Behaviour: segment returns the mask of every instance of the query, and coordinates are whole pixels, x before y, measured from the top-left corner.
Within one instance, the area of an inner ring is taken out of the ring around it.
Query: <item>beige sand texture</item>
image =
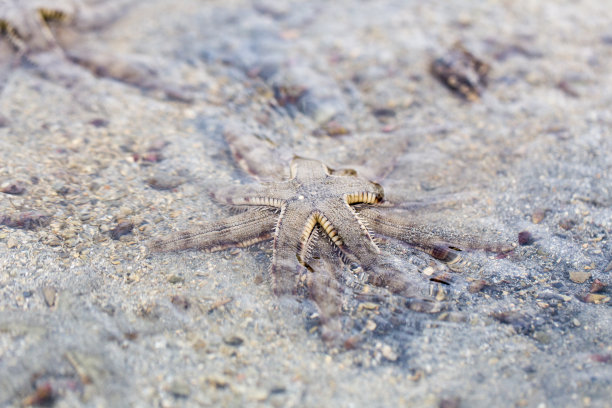
[[[612,134],[612,11],[601,1],[380,1],[157,0],[137,2],[110,24],[73,33],[61,45],[67,59],[41,68],[19,59],[6,36],[0,37],[0,254],[0,406],[34,405],[111,407],[330,407],[612,407],[612,380]],[[258,171],[284,163],[293,155],[318,158],[334,168],[349,167],[379,179],[389,197],[414,212],[420,220],[501,233],[523,243],[505,258],[477,251],[466,255],[474,265],[455,273],[415,250],[387,241],[380,248],[426,287],[442,290],[446,310],[437,314],[416,313],[398,296],[361,297],[350,289],[343,300],[343,335],[354,340],[346,347],[331,347],[322,342],[316,306],[304,293],[284,300],[273,295],[268,270],[272,249],[270,242],[239,250],[150,254],[148,240],[232,214],[209,197],[215,186],[255,181],[235,162],[223,132],[229,128],[245,132],[232,147],[253,143]],[[480,99],[470,102],[453,93],[430,74],[430,63],[458,42],[493,68]],[[94,74],[73,53],[107,68]],[[136,76],[113,79],[122,67],[133,67]],[[51,22],[53,33],[67,33],[67,23]]]

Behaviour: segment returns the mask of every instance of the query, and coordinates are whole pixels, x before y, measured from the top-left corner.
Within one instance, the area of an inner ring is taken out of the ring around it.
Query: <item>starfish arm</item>
[[[369,269],[376,264],[380,251],[372,239],[366,227],[362,222],[360,218],[344,199],[328,200],[321,210],[318,221],[321,225],[323,229],[332,240],[351,261],[355,261],[361,264],[364,269]]]
[[[344,198],[347,203],[351,205],[356,204],[376,204],[383,200],[384,195],[384,191],[381,185],[360,178],[354,177],[352,180],[345,176],[344,179],[338,185],[338,190],[344,192]]]
[[[515,247],[510,243],[501,241],[496,237],[485,237],[460,233],[450,228],[423,223],[408,215],[404,217],[392,208],[379,207],[375,208],[364,207],[359,209],[359,214],[364,220],[372,231],[376,234],[398,240],[417,248],[444,262],[454,263],[461,259],[457,252],[463,249],[479,249],[494,252],[509,252]]]
[[[245,125],[236,123],[228,123],[224,129],[223,134],[235,161],[243,171],[261,180],[278,180],[288,175],[286,171],[287,165],[291,155],[287,152],[282,152],[280,148],[274,148],[253,134],[251,130]],[[285,160],[277,160],[278,155],[287,156]]]
[[[282,182],[278,183],[272,183],[241,185],[216,188],[211,195],[217,201],[223,204],[240,207],[245,206],[270,207],[280,209],[285,201],[294,196],[295,192],[290,187],[289,182]]]
[[[206,224],[196,230],[189,230],[174,233],[164,238],[153,240],[148,247],[154,252],[163,252],[189,249],[194,248],[210,252],[222,250],[233,247],[245,247],[271,238],[275,224],[277,215],[274,211],[260,209],[241,213],[223,220]]]
[[[317,222],[317,214],[307,203],[300,201],[283,205],[276,227],[274,236],[273,255],[271,266],[271,273],[275,293],[280,295],[295,292],[297,285],[296,276],[303,267],[310,251],[314,238],[312,234]]]
[[[4,18],[0,14],[0,35],[6,36],[11,46],[20,53],[24,53],[27,48],[25,41],[20,37],[18,29],[14,25],[10,20]],[[0,1],[0,8],[4,6]]]
[[[321,324],[321,336],[326,343],[332,345],[342,339],[342,304],[344,288],[339,279],[345,266],[336,254],[337,250],[331,241],[324,236],[321,228],[317,227],[313,232],[312,236],[317,245],[312,245],[313,251],[309,256],[307,261],[308,269],[306,276],[306,284],[308,288],[309,295],[318,308]]]
[[[317,160],[313,160],[296,156],[295,156],[291,162],[290,167],[290,178],[299,180],[302,182],[306,182],[314,180],[320,180],[331,174],[331,170],[323,163]]]

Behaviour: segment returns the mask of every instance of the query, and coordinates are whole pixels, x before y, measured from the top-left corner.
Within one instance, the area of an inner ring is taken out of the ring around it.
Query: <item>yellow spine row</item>
[[[57,10],[41,8],[42,9],[39,9],[40,16],[46,21],[56,20],[59,21],[67,21],[69,16],[65,13],[59,10]]]
[[[330,238],[336,246],[341,246],[343,242],[339,236],[338,236],[337,232],[329,220],[321,214],[317,214],[316,221],[319,223]]]
[[[253,197],[255,198],[248,199],[245,201],[249,203],[249,204],[261,206],[266,206],[270,207],[279,208],[282,206],[282,200],[276,199],[277,198],[259,197]]]
[[[360,192],[355,194],[348,194],[346,197],[348,204],[362,203],[371,204],[377,203],[379,200],[378,196],[372,193],[368,192]]]

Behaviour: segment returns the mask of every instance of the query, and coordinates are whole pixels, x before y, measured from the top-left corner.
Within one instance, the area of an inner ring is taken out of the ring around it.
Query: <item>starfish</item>
[[[459,247],[497,251],[512,250],[512,246],[494,243],[454,232],[444,228],[432,228],[415,220],[405,219],[383,204],[384,192],[382,186],[361,177],[352,169],[333,170],[317,160],[296,157],[291,162],[289,180],[223,189],[214,193],[213,197],[224,204],[244,209],[243,212],[219,221],[207,223],[198,230],[177,232],[167,237],[152,241],[150,248],[155,252],[182,250],[192,248],[209,251],[216,251],[234,247],[244,247],[273,238],[273,252],[271,266],[274,292],[279,295],[295,293],[298,285],[297,277],[306,265],[317,274],[316,265],[323,265],[328,269],[335,269],[330,262],[330,247],[337,249],[344,261],[357,263],[368,274],[370,283],[387,288],[395,293],[413,294],[407,275],[395,268],[387,257],[382,255],[372,234],[384,236],[404,242],[447,264],[457,264],[461,259]],[[317,245],[318,235],[325,235],[329,241]],[[314,293],[315,302],[321,307],[321,294]],[[311,256],[313,249],[324,258]],[[321,287],[320,281],[314,281],[314,288]],[[325,274],[331,276],[333,271]]]
[[[95,75],[112,78],[147,90],[156,89],[162,91],[168,98],[189,101],[190,97],[177,87],[159,79],[151,69],[124,59],[117,58],[113,53],[89,49],[79,43],[79,34],[87,30],[97,30],[119,18],[134,0],[122,0],[91,3],[83,0],[0,0],[0,35],[4,35],[16,53],[12,66],[23,60],[35,68],[43,77],[59,81],[65,85],[70,86],[84,79],[83,66]],[[1,73],[3,78],[8,74],[5,66]]]
[[[213,251],[235,246],[246,246],[274,237],[271,271],[275,292],[279,294],[294,292],[297,284],[295,277],[297,266],[306,264],[312,244],[315,228],[318,224],[329,238],[349,260],[358,261],[365,269],[374,266],[379,250],[362,222],[351,205],[360,204],[375,204],[383,199],[382,187],[357,176],[355,172],[348,170],[333,171],[319,161],[294,157],[290,167],[290,180],[242,187],[239,193],[231,189],[216,193],[215,198],[226,204],[237,207],[250,207],[251,209],[220,222],[210,224],[199,232],[180,232],[168,238],[154,241],[151,246],[155,251],[195,248]]]

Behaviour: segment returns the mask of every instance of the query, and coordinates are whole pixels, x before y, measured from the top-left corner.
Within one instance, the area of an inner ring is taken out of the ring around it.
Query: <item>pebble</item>
[[[461,405],[461,399],[458,397],[452,397],[450,398],[445,398],[440,400],[439,404],[439,408],[459,408]]]
[[[367,310],[376,310],[378,309],[380,305],[377,304],[372,302],[362,302],[364,303],[360,303],[358,307],[358,311]]]
[[[589,293],[584,297],[584,301],[587,303],[600,304],[606,303],[610,301],[610,297],[605,295],[593,293]]]
[[[602,291],[606,286],[606,284],[605,284],[598,279],[595,279],[595,281],[593,281],[590,288],[590,292],[593,293],[597,293]]]
[[[543,344],[549,344],[551,341],[550,335],[547,332],[538,330],[539,331],[535,331],[533,335],[536,340]]]
[[[172,381],[167,390],[171,394],[175,397],[180,398],[187,398],[190,394],[190,387],[188,382],[183,379],[177,379]]]
[[[55,288],[51,286],[46,286],[42,288],[42,292],[45,302],[48,307],[52,307],[55,305],[57,292]]]
[[[97,128],[107,127],[109,125],[109,121],[103,118],[97,118],[90,121],[88,123]]]
[[[23,195],[26,191],[26,185],[24,181],[19,180],[15,180],[4,183],[0,186],[0,192],[7,194],[14,195]]]
[[[235,335],[231,335],[224,338],[223,340],[225,344],[236,347],[241,345],[244,343],[244,339],[240,337]]]
[[[432,276],[435,271],[433,267],[429,266],[425,268],[424,268],[422,273],[427,276]]]
[[[253,401],[261,402],[265,401],[268,397],[270,393],[267,391],[263,389],[253,389],[246,392],[245,396],[248,400]]]
[[[186,310],[190,307],[190,303],[188,299],[184,296],[180,295],[175,295],[171,297],[171,303],[176,307],[180,309]]]
[[[129,234],[133,230],[134,224],[129,220],[119,220],[119,221],[116,227],[110,230],[110,237],[114,240],[118,240],[121,236]]]
[[[546,215],[546,210],[542,209],[537,209],[532,213],[531,217],[532,223],[537,224],[541,223],[544,219]]]
[[[9,237],[6,244],[7,246],[7,248],[11,249],[17,247],[19,243],[13,236]]]
[[[487,84],[487,77],[491,67],[486,63],[480,60],[471,53],[461,44],[456,44],[442,56],[431,63],[430,68],[430,72],[439,80],[451,90],[471,102],[478,100]]]
[[[8,126],[10,122],[9,120],[4,114],[0,113],[0,128]]]
[[[185,279],[182,276],[176,275],[173,274],[167,278],[167,281],[172,284],[174,284],[183,283]]]
[[[587,281],[591,276],[591,272],[579,271],[570,271],[569,276],[569,277],[572,282],[579,283],[583,283]]]
[[[396,361],[398,357],[397,353],[388,345],[386,345],[386,344],[382,346],[381,351],[382,356],[386,359],[390,361]]]
[[[522,231],[518,233],[518,244],[522,246],[529,245],[533,242],[533,238],[532,234],[528,231]]]
[[[570,230],[571,229],[576,225],[576,221],[570,218],[564,218],[559,221],[559,225],[562,229],[566,230]]]
[[[377,325],[374,321],[369,319],[370,320],[367,320],[365,327],[368,331],[373,331],[376,329]]]
[[[468,292],[471,293],[476,293],[481,291],[488,283],[487,281],[481,279],[470,283],[468,287]]]
[[[185,182],[185,181],[182,177],[174,176],[163,173],[158,173],[147,180],[148,185],[157,190],[171,190],[179,186]]]

